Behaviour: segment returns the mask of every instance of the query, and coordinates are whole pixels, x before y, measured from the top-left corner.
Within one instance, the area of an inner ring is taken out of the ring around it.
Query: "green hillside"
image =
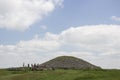
[[[12,71],[2,70],[1,68],[0,73],[0,80],[120,80],[120,70],[73,70],[69,69],[71,70],[58,69],[54,70],[38,71]]]

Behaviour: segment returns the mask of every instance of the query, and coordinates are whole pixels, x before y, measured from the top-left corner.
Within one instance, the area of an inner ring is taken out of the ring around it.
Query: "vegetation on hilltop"
[[[53,66],[53,68],[62,69],[100,69],[100,67],[94,65],[88,62],[78,58],[71,56],[59,56],[61,57],[57,57],[49,61],[42,64],[40,65],[45,65],[47,69],[48,68],[52,68]]]

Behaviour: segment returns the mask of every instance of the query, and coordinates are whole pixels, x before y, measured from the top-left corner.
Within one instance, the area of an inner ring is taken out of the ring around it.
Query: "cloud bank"
[[[59,34],[55,34],[48,32],[47,32],[43,38],[38,37],[38,36],[32,39],[33,40],[24,41],[22,40],[15,45],[0,45],[0,63],[5,63],[2,65],[0,65],[0,67],[7,67],[19,65],[22,65],[23,62],[30,63],[41,63],[54,57],[62,55],[70,55],[78,57],[86,60],[92,63],[102,67],[105,68],[120,68],[120,45],[120,25],[88,25],[84,26],[72,27],[68,29],[63,31]],[[13,65],[14,64],[16,65]]]
[[[48,15],[48,13],[52,12],[55,8],[57,6],[61,6],[63,1],[64,0],[0,0],[0,28],[4,28],[8,29],[17,30],[23,31],[27,29],[33,24],[37,21],[42,19],[44,16]]]

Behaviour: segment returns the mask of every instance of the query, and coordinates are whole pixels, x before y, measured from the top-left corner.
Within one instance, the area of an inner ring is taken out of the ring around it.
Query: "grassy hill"
[[[0,80],[120,80],[120,70],[73,70],[71,69],[67,70],[61,69],[57,69],[53,71],[54,70],[39,71],[14,71],[2,70],[1,68],[0,73]]]
[[[42,64],[40,64],[46,66],[46,68],[51,68],[64,69],[97,69],[101,67],[98,67],[84,60],[71,56],[61,56],[57,57],[53,59]]]
[[[61,56],[56,58],[55,58],[40,65],[40,66],[43,65],[45,66],[45,69],[42,71],[38,70],[37,72],[37,70],[33,70],[33,71],[28,67],[22,67],[23,70],[15,70],[17,71],[13,70],[11,71],[8,69],[0,69],[0,80],[120,80],[120,70],[104,70],[92,64],[81,59],[70,56]],[[54,70],[50,69],[46,69],[49,68],[54,68]]]

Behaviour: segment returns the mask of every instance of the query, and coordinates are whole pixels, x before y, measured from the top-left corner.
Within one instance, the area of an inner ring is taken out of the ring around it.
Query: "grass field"
[[[52,71],[49,70],[45,71],[9,71],[1,69],[0,72],[0,80],[120,80],[120,70],[63,70],[61,69],[60,71],[60,69]]]

